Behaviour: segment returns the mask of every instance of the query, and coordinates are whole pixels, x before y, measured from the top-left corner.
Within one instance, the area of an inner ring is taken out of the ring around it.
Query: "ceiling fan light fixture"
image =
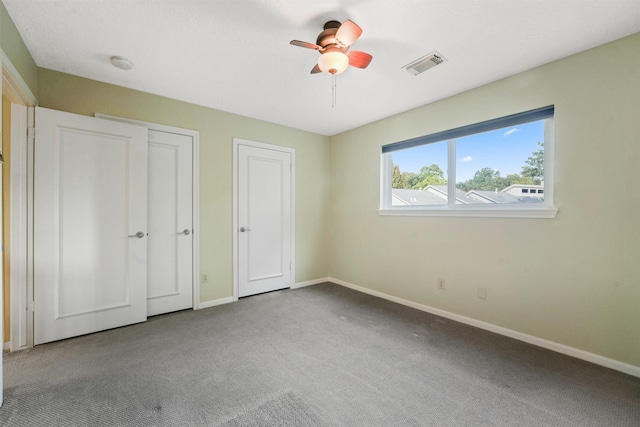
[[[324,53],[319,57],[318,62],[318,67],[324,72],[335,75],[344,72],[349,65],[349,59],[347,55],[343,52],[339,50],[332,50]]]

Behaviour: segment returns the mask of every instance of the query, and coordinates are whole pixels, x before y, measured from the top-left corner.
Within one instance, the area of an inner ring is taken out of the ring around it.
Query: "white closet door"
[[[38,344],[134,323],[146,321],[147,312],[147,128],[46,109],[37,107],[34,176],[34,343]]]
[[[191,308],[193,304],[193,202],[192,159],[193,137],[162,131],[149,130],[149,139],[148,224],[149,228],[148,245],[148,316]]]

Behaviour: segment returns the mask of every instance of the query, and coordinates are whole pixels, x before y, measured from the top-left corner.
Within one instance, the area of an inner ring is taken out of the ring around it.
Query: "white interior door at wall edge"
[[[291,266],[292,260],[292,217],[291,213],[292,203],[292,178],[291,171],[292,153],[245,145],[238,145],[238,230],[238,285],[239,297],[247,296],[290,287],[292,278]]]

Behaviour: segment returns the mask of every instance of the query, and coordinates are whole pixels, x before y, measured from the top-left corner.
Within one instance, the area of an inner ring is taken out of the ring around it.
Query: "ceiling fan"
[[[367,67],[372,59],[372,55],[359,51],[353,51],[349,50],[350,46],[359,38],[362,33],[362,29],[352,21],[348,20],[341,24],[339,21],[332,20],[324,23],[324,30],[318,35],[316,44],[297,40],[293,40],[289,43],[295,46],[317,50],[321,54],[316,65],[311,69],[311,74],[325,72],[334,75],[342,73],[350,65],[354,67],[363,69]]]

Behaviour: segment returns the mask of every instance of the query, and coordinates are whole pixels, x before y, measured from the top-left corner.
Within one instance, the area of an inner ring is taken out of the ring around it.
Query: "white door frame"
[[[0,94],[4,94],[9,98],[12,103],[19,103],[26,106],[32,107],[37,104],[37,100],[24,80],[4,51],[0,48],[0,62],[2,77],[2,87]],[[13,328],[14,319],[24,319],[22,323],[26,323],[33,316],[28,316],[27,307],[23,307],[16,312],[14,308],[15,304],[14,295],[15,295],[13,278],[12,276],[11,281],[10,314],[11,324]],[[4,349],[4,339],[0,339],[1,343],[0,348],[0,406],[2,406],[3,398],[3,368],[2,353]],[[3,212],[3,215],[11,217],[11,237],[13,238],[15,225],[13,221],[16,221],[13,203],[9,212]],[[24,234],[20,236],[22,242],[27,243],[27,218],[21,218],[17,220],[23,226],[22,230]],[[0,308],[0,333],[4,330],[3,325],[4,312]],[[13,267],[14,257],[11,257],[10,266],[11,272],[14,272]],[[3,307],[2,289],[0,289],[0,307]],[[20,189],[25,196],[28,196],[26,187]],[[13,343],[13,330],[11,330],[12,338],[9,345],[11,351]],[[19,283],[20,286],[28,288],[27,283]],[[0,276],[0,288],[3,288],[3,280]],[[28,258],[30,253],[26,253],[24,258]],[[12,184],[11,193],[13,194],[14,189]],[[27,128],[25,127],[23,132],[27,133]],[[14,147],[12,142],[12,154]]]
[[[27,111],[26,122],[22,116],[12,114],[11,135],[11,192],[10,213],[11,229],[10,266],[11,288],[11,307],[10,311],[11,329],[10,351],[20,350],[33,347],[34,339],[34,315],[33,246],[33,202],[34,198],[33,187],[34,143],[35,110],[34,106],[28,106]]]
[[[192,214],[193,228],[192,251],[193,255],[192,266],[193,310],[200,309],[200,292],[199,239],[199,136],[199,132],[193,130],[164,125],[102,114],[96,112],[95,117],[138,125],[146,127],[150,130],[188,136],[192,138],[193,143],[192,152],[192,181],[193,185],[192,192]]]
[[[253,147],[284,152],[291,154],[291,243],[291,287],[295,282],[295,178],[295,149],[236,138],[233,138],[233,220],[232,228],[233,232],[233,301],[237,301],[239,297],[239,260],[238,233],[239,229],[238,218],[239,211],[238,207],[239,203],[238,197],[239,149],[239,145],[243,145]]]
[[[11,166],[10,179],[11,184],[10,195],[10,221],[11,225],[10,242],[10,249],[11,317],[11,330],[10,351],[28,348],[33,346],[33,335],[27,332],[33,329],[33,315],[29,302],[33,300],[33,285],[31,265],[30,247],[27,237],[31,231],[29,217],[29,206],[32,200],[32,176],[28,174],[32,170],[33,163],[28,161],[30,153],[33,149],[33,138],[28,138],[27,129],[33,127],[34,109],[16,104],[12,104],[11,125],[11,155],[10,162]]]
[[[11,188],[9,196],[11,199],[9,211],[3,214],[10,218],[11,227],[10,236],[11,241],[10,254],[11,293],[10,302],[11,336],[8,350],[13,351],[33,346],[33,300],[32,237],[32,212],[31,208],[33,197],[32,187],[33,159],[33,132],[29,130],[34,127],[34,108],[39,102],[4,51],[0,49],[2,68],[2,93],[8,97],[12,103],[27,107],[26,121],[22,113],[12,114],[11,133]]]

